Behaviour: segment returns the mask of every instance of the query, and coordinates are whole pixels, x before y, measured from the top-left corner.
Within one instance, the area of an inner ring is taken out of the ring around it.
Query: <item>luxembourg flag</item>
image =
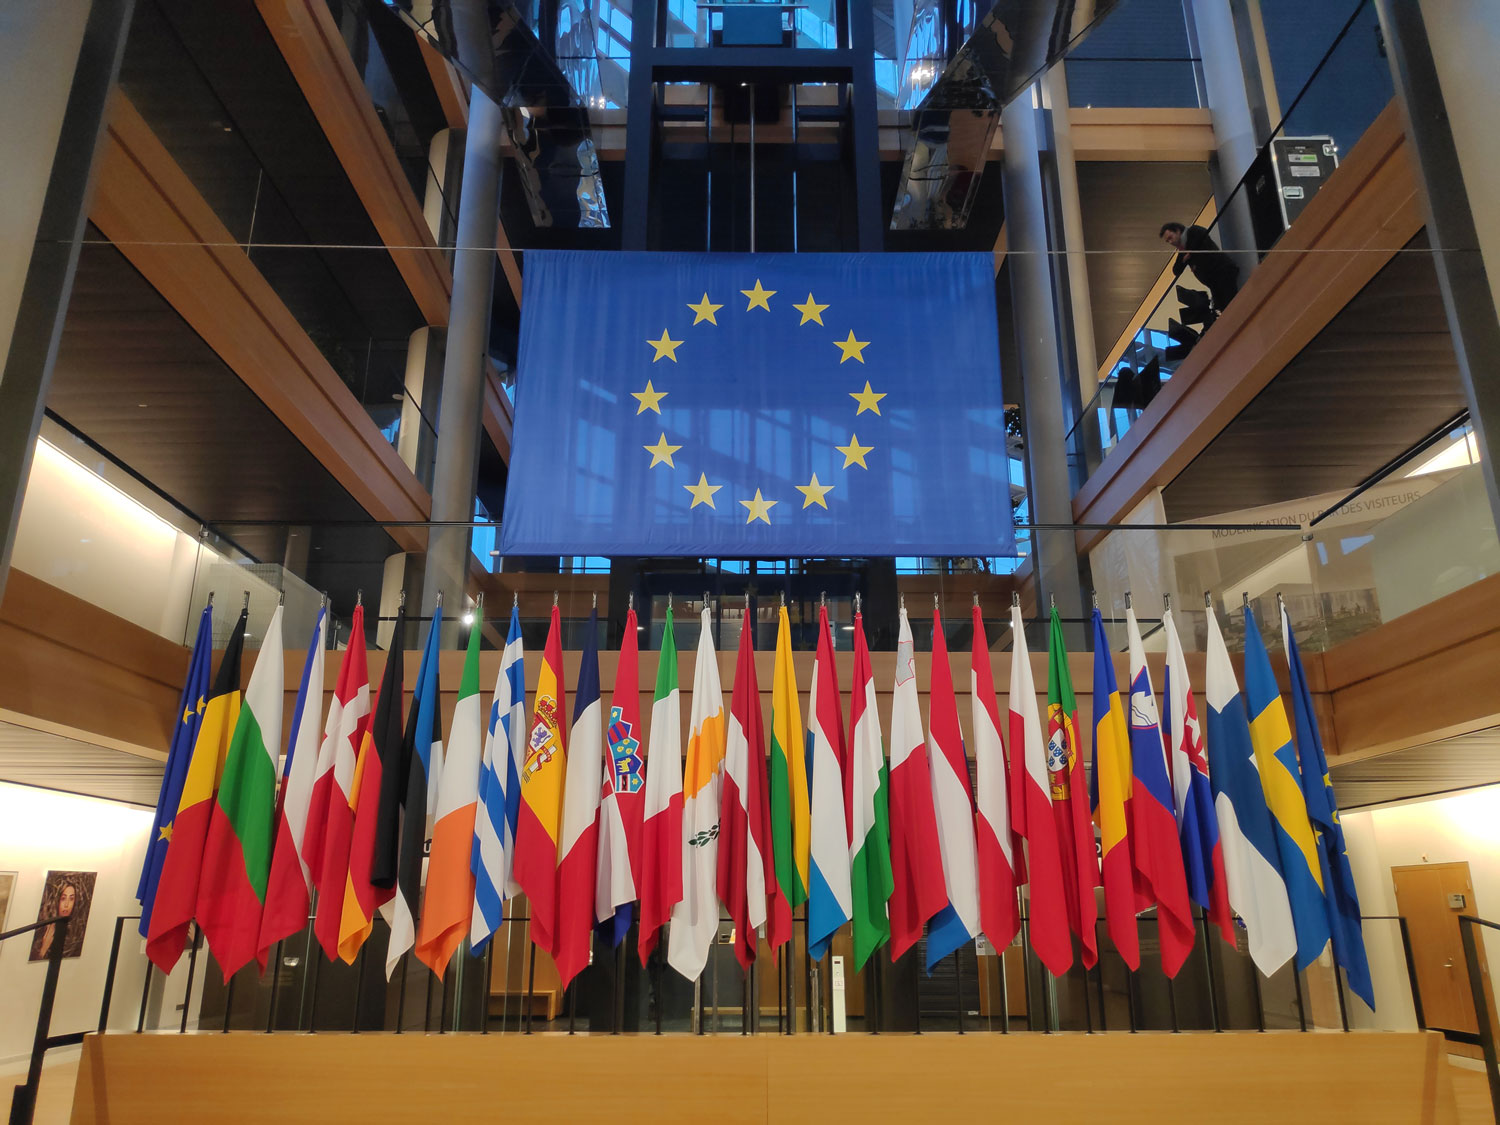
[[[1024,881],[1024,872],[1018,873],[1017,841],[1012,829],[1008,780],[988,643],[984,628],[977,598],[972,610],[971,685],[971,720],[976,778],[976,836],[981,926],[996,950],[1007,949],[1020,929],[1017,895],[1018,881]],[[1022,657],[1013,654],[1011,716],[1012,756],[1023,752],[1017,742],[1015,683]],[[1024,652],[1024,637],[1017,631],[1018,652]]]
[[[475,876],[475,894],[470,933],[471,948],[475,956],[481,956],[503,919],[503,899],[519,892],[511,877],[520,800],[520,771],[524,761],[526,729],[524,659],[518,608],[513,605],[508,634],[495,684],[482,760],[474,834],[470,863]]]
[[[975,834],[975,813],[966,754],[961,734],[948,651],[939,612],[934,608],[931,689],[929,704],[928,745],[933,799],[948,903],[929,923],[927,945],[927,970],[929,975],[938,962],[975,938],[980,929],[978,873]]]
[[[1127,605],[1126,613],[1130,674],[1129,714],[1133,792],[1130,808],[1133,854],[1139,889],[1146,890],[1158,907],[1157,915],[1163,972],[1174,978],[1192,949],[1195,933],[1179,840],[1164,743],[1142,641],[1133,610]]]
[[[597,646],[597,610],[591,610],[579,670],[563,798],[557,881],[557,928],[555,962],[563,988],[588,964],[595,908],[595,879],[597,864],[598,824],[602,782],[603,736]]]
[[[641,851],[645,770],[640,736],[638,621],[632,605],[627,614],[605,736],[607,746],[600,817],[595,909],[596,921],[613,947],[618,947],[630,928],[637,894],[636,869]]]
[[[666,614],[655,685],[648,748],[640,860],[640,923],[637,941],[639,959],[644,967],[659,941],[660,930],[683,895],[683,786],[680,700],[673,614],[669,603]]]
[[[834,933],[852,918],[852,895],[848,829],[845,816],[844,787],[845,750],[839,695],[826,605],[819,610],[819,634],[809,699],[808,755],[811,763],[811,868],[808,907],[808,955],[816,960],[826,955]]]
[[[1162,625],[1167,645],[1163,692],[1166,710],[1162,729],[1169,748],[1174,798],[1189,894],[1219,929],[1226,943],[1237,944],[1225,877],[1223,853],[1204,753],[1204,740],[1189,679],[1185,658],[1170,607],[1163,612]]]

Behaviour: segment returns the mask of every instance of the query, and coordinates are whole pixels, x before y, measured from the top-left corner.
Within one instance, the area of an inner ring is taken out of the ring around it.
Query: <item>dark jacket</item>
[[[1195,225],[1185,228],[1181,249],[1192,253],[1178,253],[1173,266],[1174,276],[1179,276],[1185,267],[1191,268],[1195,277],[1206,286],[1212,287],[1223,282],[1237,280],[1238,268],[1234,261],[1218,247],[1205,228]]]

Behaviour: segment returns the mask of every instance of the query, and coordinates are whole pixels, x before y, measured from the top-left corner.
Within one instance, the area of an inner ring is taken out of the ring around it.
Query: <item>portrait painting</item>
[[[62,957],[77,957],[81,955],[97,874],[93,872],[65,871],[48,871],[37,921],[64,916],[70,918],[62,948]],[[31,945],[29,961],[42,961],[48,958],[58,937],[58,925],[50,924],[36,931]]]

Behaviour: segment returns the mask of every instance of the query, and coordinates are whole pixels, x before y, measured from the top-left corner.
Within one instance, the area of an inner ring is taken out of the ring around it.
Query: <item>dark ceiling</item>
[[[1164,491],[1167,518],[1180,521],[1353,488],[1458,414],[1466,405],[1436,276],[1424,233],[1406,245]]]
[[[1385,802],[1409,799],[1500,783],[1500,729],[1489,728],[1480,731],[1342,765],[1335,763],[1331,766],[1331,775],[1341,810]]]

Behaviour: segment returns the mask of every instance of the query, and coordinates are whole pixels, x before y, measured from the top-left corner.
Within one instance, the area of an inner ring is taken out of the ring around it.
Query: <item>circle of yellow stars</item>
[[[765,496],[759,487],[752,498],[736,500],[746,511],[745,523],[762,522],[772,524],[772,510],[782,500]],[[847,444],[833,447],[843,456],[843,470],[857,467],[868,470],[866,456],[874,451],[873,445],[863,444],[852,428]],[[828,511],[827,497],[838,486],[820,481],[815,471],[806,485],[792,486],[803,496],[802,510],[816,505]],[[690,510],[702,505],[718,511],[714,495],[726,486],[711,483],[702,471],[696,483],[681,485],[691,496]],[[651,457],[649,468],[661,466],[676,470],[673,457],[683,446],[669,443],[662,429],[655,443],[641,446]],[[652,365],[666,361],[677,363],[677,349],[685,343],[685,339],[672,339],[669,328],[663,328],[659,338],[644,341],[653,350]],[[653,378],[648,378],[644,389],[630,394],[637,402],[637,416],[650,411],[661,417],[661,403],[671,392],[656,389]],[[881,416],[880,403],[888,394],[874,390],[868,378],[860,390],[847,392],[856,403],[855,418],[867,412]],[[713,302],[706,290],[698,301],[685,303],[694,316],[691,327],[703,324],[718,326],[717,314],[726,304]],[[761,310],[772,314],[771,300],[779,291],[765,288],[757,276],[752,288],[738,290],[746,300],[745,313]],[[799,328],[812,324],[826,328],[822,315],[832,306],[818,302],[810,291],[803,302],[790,305],[800,314]],[[864,365],[864,350],[871,342],[859,340],[851,329],[845,339],[830,341],[839,352],[839,367],[851,360]]]

